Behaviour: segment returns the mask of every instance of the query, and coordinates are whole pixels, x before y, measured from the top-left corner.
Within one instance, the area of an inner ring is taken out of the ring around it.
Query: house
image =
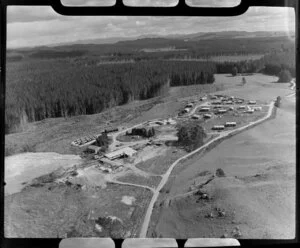
[[[254,109],[249,109],[243,112],[246,113],[251,113],[251,115],[254,111]]]
[[[190,112],[190,108],[185,108],[183,111],[183,113],[189,113]]]
[[[221,105],[223,103],[220,101],[215,101],[211,103],[214,105]]]
[[[256,101],[252,100],[251,100],[247,102],[249,103],[247,104],[255,105],[256,103]]]
[[[225,125],[225,127],[235,127],[236,126],[236,122],[226,122]]]
[[[233,101],[226,101],[225,104],[233,104]]]
[[[225,109],[220,109],[216,112],[222,114],[227,112],[227,110]]]
[[[205,114],[203,117],[206,119],[208,119],[212,118],[212,115],[210,114]]]
[[[190,118],[195,119],[200,119],[202,117],[196,114],[194,115]]]
[[[118,150],[112,151],[114,152],[107,153],[104,155],[105,157],[112,160],[115,159],[125,157],[132,157],[135,153],[136,155],[137,151],[129,147],[126,147],[122,148]]]
[[[87,152],[94,153],[95,154],[99,154],[99,153],[101,149],[101,147],[93,145],[91,145],[87,147]]]
[[[261,111],[262,109],[262,107],[253,107],[254,111]]]
[[[212,130],[224,130],[225,128],[225,126],[223,125],[216,125],[212,127]]]
[[[203,101],[207,100],[207,98],[205,95],[204,97],[202,97],[198,100]]]
[[[212,96],[214,95],[210,96],[210,99],[213,100],[217,99],[217,96]]]
[[[201,108],[200,108],[199,112],[206,112],[210,111],[210,108],[208,107],[203,107]]]
[[[192,103],[188,103],[186,106],[186,108],[192,108],[193,106],[193,104]]]
[[[240,106],[238,106],[237,110],[238,109],[243,110],[241,109],[246,109],[246,106],[242,105]]]

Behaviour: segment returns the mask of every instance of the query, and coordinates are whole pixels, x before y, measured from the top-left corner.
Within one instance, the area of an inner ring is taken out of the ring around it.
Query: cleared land
[[[47,237],[52,238],[68,236],[69,237],[75,236],[92,237],[106,236],[125,237],[134,236],[138,234],[139,224],[143,219],[144,212],[149,202],[151,194],[149,190],[138,187],[128,186],[124,185],[108,184],[105,189],[96,188],[92,188],[85,190],[78,187],[61,184],[47,184],[40,187],[31,187],[21,193],[14,194],[6,197],[5,206],[5,237],[24,237],[28,238]],[[96,220],[100,217],[106,217],[111,216],[120,219],[122,224],[113,229],[113,233],[109,233],[109,225],[106,230],[102,225],[102,231],[96,228]],[[123,196],[130,196],[136,198],[132,205],[128,205],[122,202]]]
[[[125,175],[117,178],[118,181],[131,183],[148,186],[154,188],[156,188],[159,183],[161,179],[161,177],[159,176],[150,176],[146,177],[142,176],[132,173],[128,173]]]
[[[224,141],[204,155],[195,156],[182,164],[183,170],[176,175],[168,186],[169,193],[161,196],[162,205],[154,210],[148,233],[148,237],[155,236],[183,238],[192,237],[220,237],[224,235],[229,237],[250,238],[294,238],[295,232],[295,103],[293,99],[285,98],[282,102],[282,107],[278,110],[275,118]],[[287,84],[268,84],[253,80],[253,84],[245,86],[247,90],[232,90],[235,92],[226,91],[232,95],[245,96],[263,100],[280,95],[285,97],[290,91]],[[218,177],[199,188],[209,196],[208,200],[201,199],[199,195],[184,196],[189,190],[191,186],[200,181],[206,171],[213,175],[218,167],[225,171],[225,177]],[[225,216],[220,217],[216,207],[224,210]],[[167,199],[172,199],[170,204]],[[208,217],[211,213],[213,217]]]
[[[171,148],[162,156],[158,156],[156,157],[136,164],[136,167],[144,171],[149,172],[160,175],[165,173],[173,162],[177,160],[180,157],[187,153],[181,150],[182,149]]]
[[[295,137],[295,100],[291,97],[282,101],[282,108],[278,110],[276,118],[224,141],[209,152],[196,154],[178,164],[172,173],[156,202],[147,236],[185,238],[190,237],[205,236],[219,237],[225,232],[232,236],[231,228],[239,227],[246,238],[261,234],[263,238],[277,235],[288,238],[291,233],[285,233],[277,225],[286,218],[286,229],[293,219],[295,210],[291,206],[295,200],[292,196],[294,188],[295,144],[290,143]],[[158,134],[154,139],[154,144],[146,144],[147,140],[137,141],[133,148],[139,153],[128,159],[120,160],[124,165],[121,171],[105,174],[92,165],[80,167],[76,172],[70,172],[57,180],[45,177],[42,183],[37,180],[34,184],[25,188],[22,192],[7,196],[5,208],[6,233],[13,237],[34,237],[36,231],[41,237],[91,236],[135,237],[139,235],[141,226],[154,189],[159,183],[160,175],[164,174],[173,162],[188,153],[175,145],[176,131],[175,125],[158,126]],[[168,95],[151,100],[135,102],[97,115],[74,117],[67,119],[53,119],[30,124],[26,133],[7,135],[6,151],[14,153],[24,149],[23,144],[29,149],[44,151],[62,148],[61,153],[79,154],[81,150],[70,146],[71,141],[86,134],[98,133],[106,126],[118,126],[123,130],[141,122],[158,118],[167,118],[176,115],[188,101],[197,100],[205,93],[213,92],[218,89],[218,93],[266,102],[274,99],[279,95],[284,96],[291,93],[286,84],[275,84],[276,78],[259,74],[245,77],[248,83],[241,87],[242,76],[216,75],[215,85],[176,87],[171,89]],[[219,211],[211,208],[226,208],[226,218],[220,219],[215,218],[209,219],[210,224],[203,226],[208,220],[205,216],[209,213],[209,203],[205,204],[199,196],[188,193],[192,187],[201,185],[208,175],[212,175],[218,167],[225,170],[226,177],[216,178],[201,186],[208,194],[212,213],[216,216]],[[266,114],[264,106],[263,111],[255,113],[250,119],[243,120],[237,119],[238,125],[252,121]],[[134,145],[135,143],[114,141],[114,146]],[[282,200],[280,207],[276,205],[276,213],[272,212],[272,205]],[[257,133],[250,133],[263,127],[269,123],[273,123]],[[34,223],[34,227],[29,230],[23,230],[25,226]],[[271,220],[256,219],[260,214]],[[225,114],[219,121],[223,121],[230,117]],[[257,233],[249,231],[249,228],[258,228]],[[283,179],[280,173],[288,175]],[[268,224],[263,228],[263,220]],[[285,154],[287,148],[291,153]],[[255,203],[248,201],[253,198]],[[123,184],[118,186],[118,180]],[[277,197],[275,191],[280,191]],[[283,130],[290,132],[283,134]]]

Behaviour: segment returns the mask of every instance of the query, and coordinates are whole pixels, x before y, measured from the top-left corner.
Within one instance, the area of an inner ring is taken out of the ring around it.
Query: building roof
[[[131,156],[137,152],[137,151],[133,149],[130,147],[125,147],[120,149],[109,153],[106,153],[105,156],[106,157],[111,159],[125,155],[130,156]]]

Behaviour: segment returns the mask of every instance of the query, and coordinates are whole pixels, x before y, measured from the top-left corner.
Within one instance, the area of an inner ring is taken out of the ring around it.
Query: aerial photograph
[[[61,16],[50,6],[7,6],[6,88],[5,111],[5,157],[4,236],[8,238],[89,238],[93,237],[130,238],[176,238],[295,239],[296,179],[296,115],[295,14],[293,8],[273,7],[250,7],[246,13],[232,17],[104,16]]]

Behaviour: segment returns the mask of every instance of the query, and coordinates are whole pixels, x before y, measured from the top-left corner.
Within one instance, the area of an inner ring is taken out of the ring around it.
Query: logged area
[[[151,237],[170,238],[223,237],[251,239],[290,239],[295,237],[295,171],[296,167],[295,140],[295,44],[291,38],[281,32],[229,32],[201,33],[181,36],[128,39],[104,44],[72,44],[8,50],[6,90],[5,129],[5,236],[11,238],[39,238],[101,237],[124,238]]]

